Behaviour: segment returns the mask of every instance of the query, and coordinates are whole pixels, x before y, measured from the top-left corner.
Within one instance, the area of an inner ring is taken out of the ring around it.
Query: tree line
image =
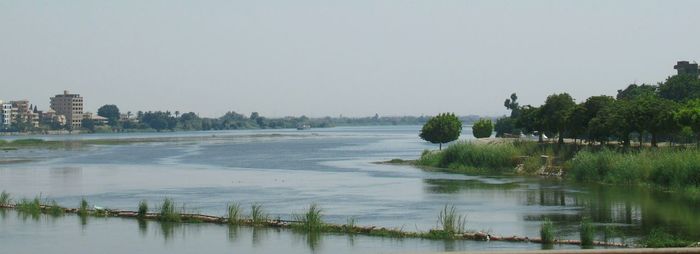
[[[291,116],[275,118],[262,117],[258,112],[253,112],[249,115],[245,115],[232,111],[226,113],[222,116],[217,118],[201,117],[193,112],[181,113],[177,111],[138,111],[135,115],[128,111],[124,119],[117,105],[109,104],[99,108],[97,114],[108,119],[107,126],[111,129],[131,130],[136,129],[153,129],[157,131],[170,130],[221,130],[244,129],[268,129],[295,128],[306,125],[312,128],[321,128],[339,126],[374,125],[414,125],[426,123],[428,116],[382,116],[376,115],[368,117],[330,117],[312,118],[305,116],[295,117]],[[83,120],[83,126],[92,132],[101,127],[99,123],[93,120]]]
[[[681,74],[668,77],[665,81],[655,84],[632,84],[618,91],[615,97],[604,95],[590,97],[577,104],[568,93],[550,94],[541,106],[526,105],[520,106],[515,93],[505,100],[504,106],[511,111],[510,115],[496,119],[495,128],[498,137],[525,134],[536,134],[542,142],[544,135],[558,137],[558,143],[563,143],[565,137],[580,141],[607,143],[611,141],[618,141],[626,147],[630,146],[632,140],[638,140],[642,145],[647,139],[654,148],[659,142],[668,141],[674,142],[696,140],[700,147],[700,81],[696,75]]]

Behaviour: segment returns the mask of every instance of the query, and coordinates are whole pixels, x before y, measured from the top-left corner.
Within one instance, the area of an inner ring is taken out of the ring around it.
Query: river
[[[467,229],[484,231],[499,235],[538,236],[540,224],[546,217],[553,221],[559,238],[578,239],[578,227],[582,218],[591,218],[598,232],[598,241],[608,234],[613,241],[632,241],[659,227],[671,232],[698,238],[700,234],[699,205],[679,195],[640,188],[573,184],[554,179],[513,176],[469,176],[425,171],[411,166],[374,163],[396,158],[416,159],[423,150],[438,147],[418,139],[419,126],[383,126],[379,127],[345,127],[303,130],[260,130],[118,134],[98,134],[40,137],[49,140],[72,139],[125,139],[148,138],[150,142],[80,146],[55,149],[23,149],[0,152],[0,158],[28,160],[27,162],[0,164],[0,189],[12,193],[14,198],[41,196],[65,206],[77,207],[81,198],[101,207],[135,210],[139,201],[145,199],[154,207],[168,196],[188,211],[223,216],[228,203],[239,201],[247,211],[251,204],[261,204],[271,216],[289,219],[313,203],[321,205],[327,222],[344,223],[353,217],[358,225],[372,225],[414,231],[423,231],[436,227],[438,213],[445,204],[454,204],[459,212],[467,217]],[[7,253],[34,253],[46,251],[65,253],[99,249],[99,253],[189,253],[203,251],[210,253],[233,252],[256,253],[335,253],[523,249],[540,249],[540,244],[402,239],[326,234],[310,236],[285,230],[236,228],[218,225],[187,224],[171,227],[152,222],[143,225],[134,220],[93,218],[81,222],[76,216],[28,218],[12,211],[4,211],[0,219],[0,244]],[[467,127],[461,139],[472,139]],[[567,249],[573,246],[554,246]]]

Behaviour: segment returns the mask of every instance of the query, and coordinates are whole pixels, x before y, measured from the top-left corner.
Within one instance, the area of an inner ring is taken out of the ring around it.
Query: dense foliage
[[[452,113],[442,113],[430,119],[422,128],[419,135],[421,138],[425,140],[435,144],[439,144],[440,150],[443,143],[447,143],[456,140],[459,136],[461,132],[462,128],[462,122]]]
[[[647,141],[655,148],[659,142],[685,143],[692,137],[700,144],[700,82],[698,77],[686,75],[675,75],[656,85],[643,84],[639,85],[633,84],[623,89],[619,90],[615,98],[603,95],[590,97],[578,105],[569,94],[565,93],[549,95],[542,106],[522,105],[514,102],[517,96],[513,95],[504,103],[511,112],[511,116],[499,118],[495,126],[498,137],[506,135],[534,134],[539,135],[541,141],[544,134],[557,137],[560,144],[567,138],[584,141],[606,143],[618,141],[625,146],[630,146],[632,140],[636,140],[641,144]]]
[[[472,125],[472,132],[474,137],[479,138],[485,138],[490,137],[493,132],[493,124],[491,120],[483,118],[479,120]]]

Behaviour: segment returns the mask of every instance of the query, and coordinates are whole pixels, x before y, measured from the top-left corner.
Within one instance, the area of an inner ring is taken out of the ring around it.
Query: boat
[[[307,124],[301,124],[303,125],[298,125],[297,128],[297,130],[306,130],[311,128],[311,126]]]

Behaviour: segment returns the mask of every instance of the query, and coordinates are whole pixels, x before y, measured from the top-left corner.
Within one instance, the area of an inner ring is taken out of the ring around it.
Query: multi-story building
[[[67,121],[66,125],[70,125],[73,129],[77,129],[81,128],[82,124],[83,114],[83,98],[78,94],[71,94],[65,90],[63,94],[59,94],[55,96],[50,98],[50,107],[59,115],[64,115]]]
[[[34,127],[39,127],[39,117],[28,100],[23,100],[11,101],[11,106],[16,112],[16,117],[13,117],[12,122],[14,124],[20,124],[18,123],[28,124]]]
[[[11,127],[12,123],[12,104],[8,103],[6,103],[0,100],[0,129],[8,129]]]

